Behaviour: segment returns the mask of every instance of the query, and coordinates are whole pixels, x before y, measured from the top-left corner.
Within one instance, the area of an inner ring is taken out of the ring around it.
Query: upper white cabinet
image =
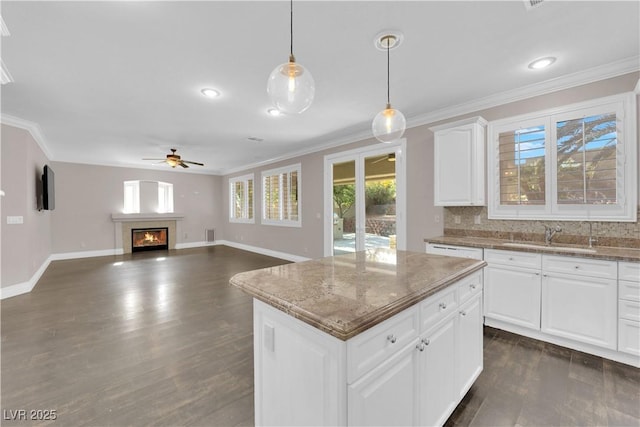
[[[480,206],[485,205],[485,128],[487,124],[486,120],[479,116],[430,128],[434,133],[434,206]]]

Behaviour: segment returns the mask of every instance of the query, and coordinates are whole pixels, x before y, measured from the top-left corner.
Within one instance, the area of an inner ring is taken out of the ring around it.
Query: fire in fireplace
[[[168,228],[164,228],[155,228],[133,229],[131,231],[132,252],[156,250],[168,250]]]

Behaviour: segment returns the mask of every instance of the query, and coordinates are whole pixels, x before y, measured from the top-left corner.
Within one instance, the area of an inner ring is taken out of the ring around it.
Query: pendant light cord
[[[387,104],[390,105],[390,39],[386,39],[387,45]]]
[[[294,58],[293,57],[293,0],[291,0],[290,3],[290,57]]]

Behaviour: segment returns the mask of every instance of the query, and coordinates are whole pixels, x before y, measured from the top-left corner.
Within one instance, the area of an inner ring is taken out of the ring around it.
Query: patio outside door
[[[373,147],[325,156],[325,216],[329,220],[325,222],[325,255],[338,255],[365,249],[382,247],[404,249],[405,242],[404,209],[404,202],[405,187],[403,158],[404,140],[398,143],[379,145]]]

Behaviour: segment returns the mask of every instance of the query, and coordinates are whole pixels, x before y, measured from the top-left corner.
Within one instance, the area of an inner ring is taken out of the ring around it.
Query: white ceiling
[[[316,97],[310,109],[300,115],[275,117],[267,116],[266,80],[274,66],[287,61],[289,45],[289,1],[238,1],[46,2],[2,1],[1,15],[11,35],[2,38],[2,59],[15,81],[2,86],[2,116],[5,123],[18,119],[37,124],[51,159],[58,161],[138,167],[152,167],[143,157],[162,157],[175,147],[184,159],[206,163],[180,172],[226,173],[245,166],[371,136],[371,120],[386,104],[386,55],[374,47],[374,37],[385,29],[399,30],[405,35],[402,45],[391,53],[391,102],[414,125],[447,116],[447,112],[461,111],[462,105],[482,105],[485,100],[520,96],[633,71],[640,69],[640,1],[569,1],[549,0],[529,11],[522,0],[506,1],[294,1],[294,51],[297,61],[309,69],[316,80]],[[559,59],[549,69],[534,71],[526,68],[531,59],[553,55]],[[205,99],[199,92],[204,86],[222,90],[220,99]],[[249,137],[263,138],[261,142],[250,141]]]

